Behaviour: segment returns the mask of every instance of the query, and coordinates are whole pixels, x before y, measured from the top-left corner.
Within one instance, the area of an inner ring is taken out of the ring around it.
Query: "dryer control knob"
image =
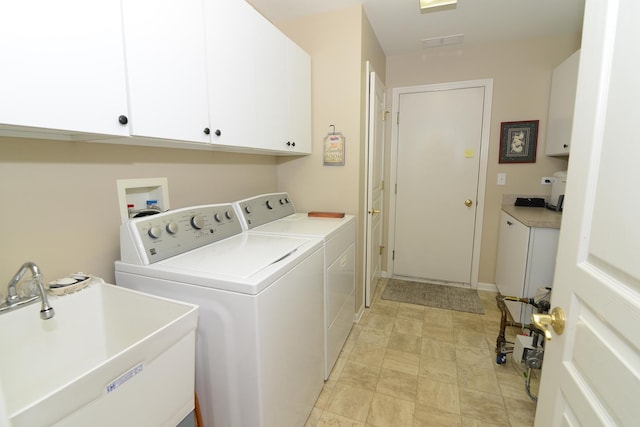
[[[214,216],[214,218],[216,222],[220,222],[222,221],[222,217],[221,217],[220,213],[215,213]]]
[[[162,228],[159,226],[152,226],[148,231],[148,235],[152,238],[158,238],[161,236],[162,232]]]
[[[167,223],[166,228],[167,232],[173,235],[174,233],[175,235],[178,231],[178,225],[175,223],[172,222],[168,224]]]
[[[273,206],[270,200],[267,200],[266,203],[267,208],[271,210],[273,209]]]
[[[225,213],[225,217],[229,220],[231,220],[233,217],[233,212],[228,210]]]
[[[247,214],[251,214],[252,213],[252,209],[248,204],[244,209]]]
[[[191,218],[191,225],[196,229],[202,229],[204,226],[204,218],[200,215],[196,215]]]

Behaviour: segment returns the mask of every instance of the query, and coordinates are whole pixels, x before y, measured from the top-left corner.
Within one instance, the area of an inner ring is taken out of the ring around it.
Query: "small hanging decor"
[[[334,129],[324,139],[324,148],[323,157],[325,166],[345,166],[345,138],[340,132],[335,132],[335,125],[329,125]]]

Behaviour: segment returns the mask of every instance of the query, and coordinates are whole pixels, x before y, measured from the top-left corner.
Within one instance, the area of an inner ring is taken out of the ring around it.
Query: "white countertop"
[[[513,206],[513,204],[503,204],[501,209],[528,227],[553,228],[560,228],[562,218],[562,214],[559,212],[553,211],[546,208]]]

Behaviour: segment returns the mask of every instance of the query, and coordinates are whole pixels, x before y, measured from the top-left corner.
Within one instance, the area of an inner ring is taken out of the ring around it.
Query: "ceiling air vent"
[[[425,39],[421,40],[421,44],[423,49],[438,47],[455,45],[462,44],[464,39],[464,34],[459,34],[455,35],[445,36],[440,37]]]

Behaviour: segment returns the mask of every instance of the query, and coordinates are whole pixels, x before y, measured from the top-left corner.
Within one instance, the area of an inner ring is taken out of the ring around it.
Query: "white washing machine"
[[[199,319],[196,340],[196,387],[204,423],[208,427],[285,427],[303,426],[323,386],[323,253],[321,239],[251,234],[244,232],[231,204],[222,204],[185,208],[131,220],[121,226],[121,260],[115,263],[116,285],[199,305]]]
[[[322,238],[324,253],[324,305],[325,309],[324,322],[325,343],[324,347],[325,363],[324,376],[328,378],[353,325],[355,314],[355,248],[356,226],[355,216],[345,214],[343,218],[319,217],[312,217],[307,213],[296,213],[294,205],[287,193],[264,194],[232,203],[242,222],[243,226],[249,233],[286,236]]]

